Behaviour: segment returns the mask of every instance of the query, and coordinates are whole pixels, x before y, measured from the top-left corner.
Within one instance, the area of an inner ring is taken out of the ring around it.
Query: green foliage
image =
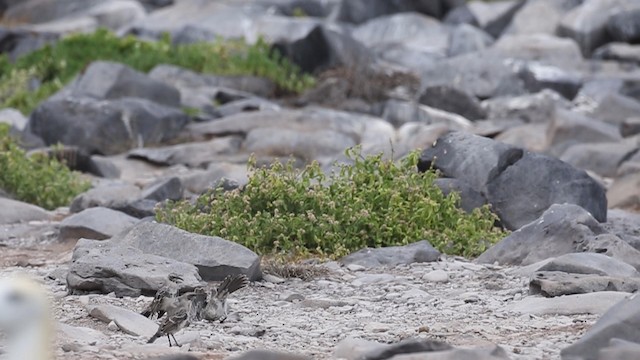
[[[217,189],[199,197],[195,205],[186,201],[168,204],[157,212],[157,220],[175,225],[188,231],[222,237],[242,244],[261,254],[316,254],[322,256],[338,257],[360,248],[403,245],[424,239],[429,240],[436,248],[447,253],[475,257],[505,234],[494,226],[495,216],[486,207],[467,214],[458,208],[459,195],[454,193],[446,196],[432,183],[438,175],[433,171],[419,173],[416,169],[418,153],[414,152],[398,163],[383,159],[381,155],[362,157],[356,148],[346,152],[354,163],[338,165],[340,170],[326,176],[315,162],[302,170],[295,170],[291,161],[285,164],[277,162],[270,167],[255,168],[255,162],[250,162],[250,178],[244,189],[227,192]]]
[[[146,73],[158,64],[171,64],[204,73],[223,75],[254,75],[271,79],[284,92],[300,92],[313,85],[314,79],[310,76],[301,73],[297,67],[284,59],[265,42],[261,40],[250,46],[240,41],[221,41],[214,43],[200,43],[172,46],[168,35],[156,42],[143,41],[131,36],[120,38],[106,30],[99,30],[92,34],[79,34],[66,37],[55,44],[46,46],[19,59],[12,65],[5,56],[0,57],[0,98],[1,107],[13,107],[29,114],[37,104],[60,89],[93,61],[100,60],[120,62]],[[28,90],[29,82],[36,80],[42,84],[35,93]]]
[[[68,205],[73,198],[80,193],[85,191],[91,186],[90,182],[81,179],[79,174],[71,171],[61,162],[44,154],[36,154],[28,157],[24,152],[9,135],[9,127],[5,124],[0,124],[0,187],[20,200],[41,206],[46,209],[54,209],[58,207]]]

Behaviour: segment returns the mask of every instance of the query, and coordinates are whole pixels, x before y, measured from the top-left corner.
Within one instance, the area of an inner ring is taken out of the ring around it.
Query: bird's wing
[[[241,274],[239,275],[231,275],[227,276],[219,286],[215,292],[215,296],[220,299],[224,299],[230,294],[247,286],[249,281],[246,275]]]
[[[175,313],[170,316],[166,317],[164,321],[160,325],[159,331],[165,334],[173,333],[179,330],[183,323],[187,320],[188,316],[187,310],[183,308],[179,308]]]
[[[140,313],[146,317],[150,317],[162,310],[162,304],[164,299],[172,296],[171,290],[167,287],[163,287],[157,291],[152,302]]]

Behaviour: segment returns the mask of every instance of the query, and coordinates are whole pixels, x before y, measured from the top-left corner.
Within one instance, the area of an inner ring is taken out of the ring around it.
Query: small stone
[[[423,275],[422,279],[428,282],[441,283],[445,283],[449,281],[449,277],[448,273],[443,270],[435,270],[430,272]]]
[[[277,284],[284,283],[286,280],[280,277],[270,274],[264,274],[262,279],[270,283]]]
[[[367,324],[364,328],[365,332],[370,333],[376,333],[387,332],[390,328],[391,327],[387,324],[386,324],[374,322]]]
[[[297,293],[284,293],[280,295],[280,300],[281,300],[289,302],[295,302],[304,300],[306,298],[302,295]]]
[[[356,264],[350,264],[346,266],[347,269],[353,272],[364,271],[366,268],[364,266]]]
[[[119,329],[117,325],[114,321],[112,321],[107,325],[107,329],[109,329],[111,331],[118,331]]]

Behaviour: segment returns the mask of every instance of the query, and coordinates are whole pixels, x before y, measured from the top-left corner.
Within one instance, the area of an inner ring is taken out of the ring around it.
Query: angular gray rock
[[[539,34],[505,35],[495,42],[491,49],[504,57],[540,62],[541,64],[552,65],[565,69],[570,69],[578,66],[583,60],[582,54],[577,44],[571,39],[557,37],[549,34]]]
[[[592,51],[609,40],[609,35],[607,27],[611,14],[610,10],[615,8],[619,11],[630,10],[638,3],[633,0],[586,0],[580,5],[574,8],[563,17],[558,27],[558,35],[570,37],[576,41],[585,55],[590,55]]]
[[[98,241],[94,240],[80,239],[74,248],[72,260],[67,278],[68,288],[73,292],[97,292],[106,294],[113,292],[118,296],[127,296],[152,295],[167,282],[170,274],[178,274],[183,278],[182,289],[192,289],[201,284],[201,278],[196,267],[192,265],[167,258],[144,253],[136,248],[113,244],[110,240]]]
[[[367,248],[357,251],[342,258],[340,262],[345,265],[354,264],[363,266],[369,268],[384,266],[394,266],[404,264],[408,264],[420,262],[429,262],[436,261],[441,253],[431,246],[428,241],[423,240],[415,243],[403,246],[395,246],[379,248]]]
[[[500,218],[504,226],[510,229],[517,229],[535,220],[547,209],[554,204],[575,204],[590,212],[597,221],[606,221],[607,207],[607,199],[604,187],[582,170],[575,169],[570,165],[548,156],[527,152],[522,158],[504,171],[487,185],[487,191],[485,195],[492,208]]]
[[[634,172],[617,178],[610,186],[607,193],[610,208],[637,209],[640,204],[640,172]]]
[[[598,235],[604,233],[604,229],[587,211],[576,205],[570,204],[553,204],[545,211],[540,218],[512,233],[479,256],[475,261],[481,263],[495,263],[517,265],[529,265],[548,258],[575,252],[581,252],[581,247],[588,241]]]
[[[483,50],[492,45],[494,40],[490,35],[479,29],[469,24],[460,24],[453,29],[449,38],[449,44],[447,56],[452,57]]]
[[[150,78],[160,81],[175,87],[181,90],[188,89],[203,91],[213,90],[213,94],[212,98],[208,98],[209,102],[215,100],[225,103],[230,100],[223,101],[224,90],[237,90],[245,93],[245,97],[257,96],[266,98],[272,96],[275,91],[275,84],[270,80],[263,78],[252,76],[220,76],[200,74],[190,70],[171,65],[157,65],[149,73]]]
[[[426,64],[420,72],[420,76],[423,88],[440,85],[453,86],[478,98],[485,99],[497,96],[520,95],[526,92],[524,83],[520,76],[510,65],[506,63],[504,58],[488,51],[470,53],[439,61],[432,64]]]
[[[629,119],[638,117],[640,113],[640,101],[630,97],[615,93],[611,93],[603,96],[597,103],[597,107],[593,111],[589,113],[589,117],[614,125],[619,126]]]
[[[567,273],[559,271],[538,271],[530,281],[529,286],[529,293],[535,295],[541,295],[547,297],[554,297],[573,294],[578,294],[591,293],[603,291],[615,291],[633,293],[640,290],[640,278],[627,278],[585,274]]]
[[[610,142],[606,143],[589,143],[572,145],[565,151],[559,159],[579,169],[591,171],[603,177],[615,178],[618,174],[618,167],[624,160],[629,158],[638,151],[638,146],[632,142],[621,142],[613,143]]]
[[[592,293],[568,295],[564,296],[548,298],[531,296],[527,297],[520,301],[512,303],[506,307],[506,310],[524,314],[543,315],[564,315],[587,314],[593,314],[600,315],[606,312],[619,302],[634,295],[628,293],[611,291],[601,291]]]
[[[126,98],[128,97],[145,99],[166,106],[178,108],[181,104],[179,91],[174,87],[154,79],[125,65],[116,62],[100,61],[96,61],[91,63],[78,79],[62,92],[75,97],[88,97],[103,100]]]
[[[100,305],[92,306],[87,309],[90,316],[91,316],[106,323],[115,322],[119,329],[129,335],[140,336],[148,338],[154,335],[158,328],[158,326],[155,322],[140,314],[131,310],[107,304],[102,304]]]
[[[401,43],[410,48],[444,56],[447,52],[450,32],[449,28],[444,26],[438,21],[427,16],[409,12],[380,17],[370,20],[354,29],[352,34],[355,39],[368,47],[380,46],[386,44]]]
[[[542,123],[547,124],[555,114],[556,107],[567,109],[570,107],[571,103],[557,93],[557,92],[547,89],[534,94],[527,94],[515,97],[503,97],[488,99],[483,101],[482,105],[486,110],[489,119],[506,119],[513,120],[517,119],[525,121],[527,123]]]
[[[640,273],[632,266],[618,259],[599,253],[569,253],[550,260],[537,270],[542,271],[561,272],[579,274],[590,274],[615,277],[639,277]]]
[[[636,7],[632,9],[619,11],[610,16],[607,23],[607,31],[610,37],[615,41],[630,43],[640,43],[640,5],[636,4]]]
[[[21,222],[25,222],[37,220],[48,220],[51,216],[46,210],[37,206],[23,202],[2,197],[0,197],[0,224],[11,224]]]
[[[115,244],[132,247],[138,249],[144,253],[165,257],[197,266],[200,274],[204,280],[213,281],[222,281],[227,275],[236,274],[246,274],[252,282],[261,278],[260,263],[260,257],[252,251],[241,245],[221,238],[190,233],[169,225],[150,222],[140,222],[128,231],[112,238]]]
[[[640,332],[636,331],[640,324],[640,297],[636,294],[621,301],[607,311],[600,318],[577,342],[561,351],[561,357],[565,360],[576,359],[593,360],[602,359],[599,355],[599,351],[608,347],[613,339],[617,339],[635,343],[640,343]]]
[[[129,202],[134,199],[139,199],[141,191],[137,186],[122,182],[106,182],[95,187],[86,192],[79,195],[73,200],[70,206],[70,212],[79,212],[85,209],[95,207],[118,208],[124,207]]]
[[[477,191],[486,192],[486,186],[508,168],[518,161],[523,155],[523,150],[515,147],[500,143],[488,138],[477,136],[463,132],[451,132],[441,137],[434,146],[423,151],[418,166],[419,171],[425,171],[432,167],[441,171],[444,176],[458,179],[468,184]]]
[[[235,154],[239,151],[243,141],[238,136],[228,136],[204,142],[195,142],[155,148],[140,148],[129,151],[128,156],[129,158],[146,160],[151,163],[166,166],[182,164],[192,167],[200,167],[222,157]]]
[[[437,86],[427,87],[421,94],[419,99],[420,103],[439,109],[461,115],[467,119],[472,120],[478,120],[486,118],[486,114],[484,110],[480,105],[479,101],[465,92],[453,87],[441,85]]]
[[[40,104],[31,115],[29,125],[32,132],[40,137],[49,145],[59,143],[76,146],[85,153],[107,155],[117,154],[142,145],[146,146],[157,145],[174,138],[189,120],[188,116],[178,109],[165,106],[143,99],[135,98],[124,98],[113,100],[99,100],[69,96],[58,98],[54,97]]]
[[[444,176],[456,178],[466,183],[484,195],[505,226],[510,229],[516,229],[536,219],[550,206],[555,203],[575,203],[588,210],[600,221],[606,221],[606,199],[604,188],[584,172],[575,169],[569,165],[551,157],[525,152],[521,149],[486,138],[462,132],[452,132],[440,138],[433,147],[423,151],[418,166],[419,171],[425,171],[432,167],[441,171]]]
[[[126,230],[134,225],[138,219],[121,212],[102,207],[92,207],[72,215],[64,219],[60,224],[60,228],[59,239],[63,241],[74,240],[82,238],[97,240],[103,240],[111,237],[122,231]]]
[[[467,5],[468,9],[477,22],[480,27],[495,38],[498,38],[504,30],[509,24],[511,20],[516,13],[525,2],[526,1],[514,0],[492,2],[476,1],[472,1]]]
[[[353,38],[350,34],[345,31],[339,31],[323,24],[316,26],[306,37],[290,42],[279,42],[274,45],[274,48],[299,67],[302,71],[310,73],[318,72],[336,67],[354,68],[361,67],[367,68],[372,63],[374,58],[371,50]]]
[[[457,192],[460,196],[460,206],[465,212],[470,213],[475,209],[487,204],[487,200],[483,195],[461,180],[450,178],[439,178],[434,181],[434,183],[446,196],[452,191]]]
[[[153,200],[157,202],[168,200],[178,201],[182,199],[184,194],[184,188],[181,181],[178,177],[169,177],[171,178],[161,179],[149,185],[143,189],[140,196],[143,199]]]
[[[62,338],[67,342],[71,342],[84,345],[94,344],[98,343],[102,343],[106,341],[108,337],[103,333],[101,331],[86,327],[82,327],[74,326],[63,323],[57,323],[56,330],[60,332]]]
[[[559,23],[564,15],[570,10],[579,4],[582,1],[570,0],[537,0],[535,1],[526,1],[524,5],[518,11],[514,16],[511,22],[505,31],[505,34],[555,34]]]
[[[629,44],[623,43],[609,43],[598,48],[593,54],[593,58],[598,59],[610,60],[623,62],[627,62],[631,63],[640,64],[640,46],[636,45]]]

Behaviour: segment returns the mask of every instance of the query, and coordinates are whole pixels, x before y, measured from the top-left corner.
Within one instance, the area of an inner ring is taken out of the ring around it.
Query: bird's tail
[[[232,293],[245,287],[250,283],[246,275],[241,274],[239,275],[230,275],[225,278],[218,288],[216,294],[217,298],[226,298],[226,296]]]
[[[148,343],[152,343],[162,335],[160,332],[161,331],[156,332],[147,342]]]

